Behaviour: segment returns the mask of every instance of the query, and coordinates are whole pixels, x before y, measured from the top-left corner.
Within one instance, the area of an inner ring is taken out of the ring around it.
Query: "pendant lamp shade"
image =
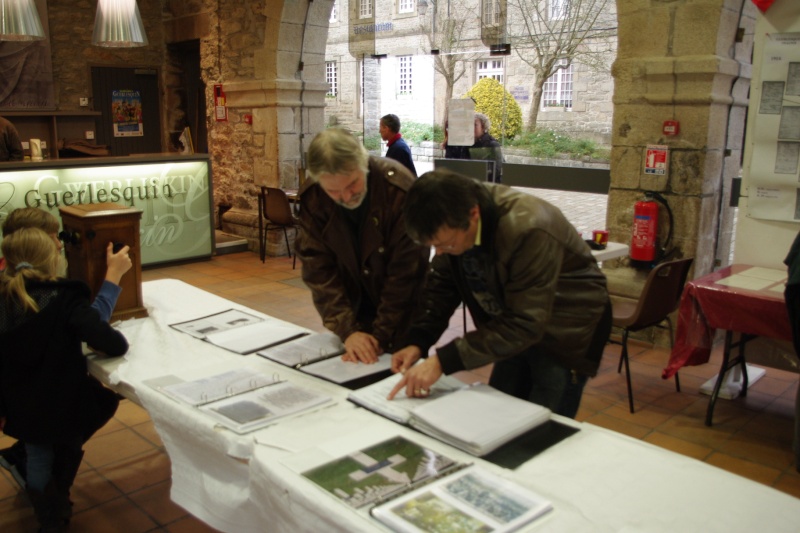
[[[45,37],[43,29],[34,0],[0,0],[0,41],[30,41],[43,40]]]
[[[104,47],[119,47],[124,48],[146,46],[148,42],[136,0],[98,0],[95,23],[92,40],[93,45]]]

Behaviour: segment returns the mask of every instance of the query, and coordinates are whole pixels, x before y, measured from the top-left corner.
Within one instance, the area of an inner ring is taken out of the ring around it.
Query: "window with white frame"
[[[338,18],[339,2],[339,0],[334,0],[334,2],[331,11],[329,22],[334,23],[332,22],[337,22]]]
[[[492,78],[498,81],[502,84],[503,82],[503,63],[502,59],[493,59],[489,60],[480,60],[477,62],[476,73],[477,80],[485,78]]]
[[[484,26],[494,26],[500,24],[500,17],[501,13],[500,0],[481,0],[482,12],[482,21]]]
[[[373,0],[359,0],[359,18],[373,18]]]
[[[567,59],[560,59],[558,65],[567,65],[555,72],[545,83],[543,89],[542,102],[545,107],[559,107],[572,109],[573,73],[573,68],[572,64],[567,64]]]
[[[416,6],[416,0],[398,0],[398,13],[411,13],[415,12]]]
[[[335,61],[327,61],[326,64],[326,80],[328,84],[328,91],[326,95],[327,96],[335,97],[338,92],[338,86],[337,65]]]
[[[549,16],[550,20],[557,20],[564,19],[570,4],[570,0],[550,0],[550,5]]]
[[[398,56],[398,95],[412,95],[412,56]]]

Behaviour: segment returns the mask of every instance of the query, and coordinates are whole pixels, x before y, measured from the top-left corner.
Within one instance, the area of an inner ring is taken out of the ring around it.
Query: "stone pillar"
[[[653,2],[649,0],[617,0],[619,27],[619,53],[612,69],[615,85],[608,223],[611,240],[630,242],[634,204],[646,190],[657,191],[668,200],[674,214],[673,241],[676,257],[694,257],[694,277],[711,271],[717,261],[728,261],[732,223],[727,194],[731,180],[738,172],[750,75],[754,8],[749,0],[676,0],[669,2]],[[624,260],[617,269],[607,269],[610,290],[618,293],[638,295],[647,273],[628,268]],[[667,145],[670,151],[668,173],[663,176],[644,175],[644,161],[647,144]],[[667,137],[661,132],[664,120],[680,121],[680,135]]]
[[[369,57],[363,57],[364,73],[363,77],[364,91],[363,128],[364,142],[365,146],[375,155],[380,155],[380,142],[379,123],[381,115],[381,65],[380,60]],[[377,139],[378,147],[372,146]]]
[[[220,129],[222,134],[216,145],[223,150],[217,153],[219,161],[225,158],[223,140],[229,141],[228,148],[250,156],[232,168],[227,168],[224,197],[233,208],[224,215],[232,222],[228,227],[249,240],[253,249],[257,249],[257,194],[260,187],[298,188],[308,144],[315,133],[323,129],[326,85],[324,56],[331,2],[305,2],[271,2],[260,7],[260,12],[264,17],[263,44],[252,49],[252,63],[241,62],[241,68],[251,65],[252,76],[235,76],[224,84],[232,134]],[[276,229],[268,234],[267,250],[270,255],[280,255],[286,252],[282,231]],[[252,32],[242,34],[237,43],[242,43],[242,56],[254,39]],[[242,121],[246,114],[252,117],[252,125],[246,126]]]

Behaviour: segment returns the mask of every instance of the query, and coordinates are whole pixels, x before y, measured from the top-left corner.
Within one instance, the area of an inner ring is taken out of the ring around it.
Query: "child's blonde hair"
[[[4,298],[7,304],[17,302],[26,310],[38,312],[39,308],[35,300],[28,294],[25,284],[27,280],[45,281],[55,279],[57,274],[60,255],[52,237],[40,228],[19,228],[9,235],[5,236],[0,247],[7,263],[6,269],[0,277],[0,293]]]

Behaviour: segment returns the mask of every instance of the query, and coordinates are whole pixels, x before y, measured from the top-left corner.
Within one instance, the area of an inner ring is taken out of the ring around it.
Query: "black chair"
[[[663,327],[662,322],[667,321],[670,337],[670,347],[673,342],[673,332],[672,323],[669,315],[678,308],[684,286],[693,258],[687,258],[659,264],[650,272],[638,300],[619,300],[612,303],[613,326],[622,328],[622,342],[610,341],[622,345],[622,350],[618,367],[619,373],[624,362],[625,369],[630,412],[634,414],[634,409],[627,343],[629,333],[638,331],[651,327]],[[680,392],[679,376],[676,372],[675,377],[676,390]]]
[[[267,234],[269,230],[279,228],[283,230],[287,248],[287,254],[293,257],[292,268],[296,267],[296,249],[293,254],[289,242],[287,228],[294,228],[297,233],[298,220],[294,215],[286,193],[282,189],[269,187],[262,187],[259,196],[259,247],[260,259],[265,263]]]

